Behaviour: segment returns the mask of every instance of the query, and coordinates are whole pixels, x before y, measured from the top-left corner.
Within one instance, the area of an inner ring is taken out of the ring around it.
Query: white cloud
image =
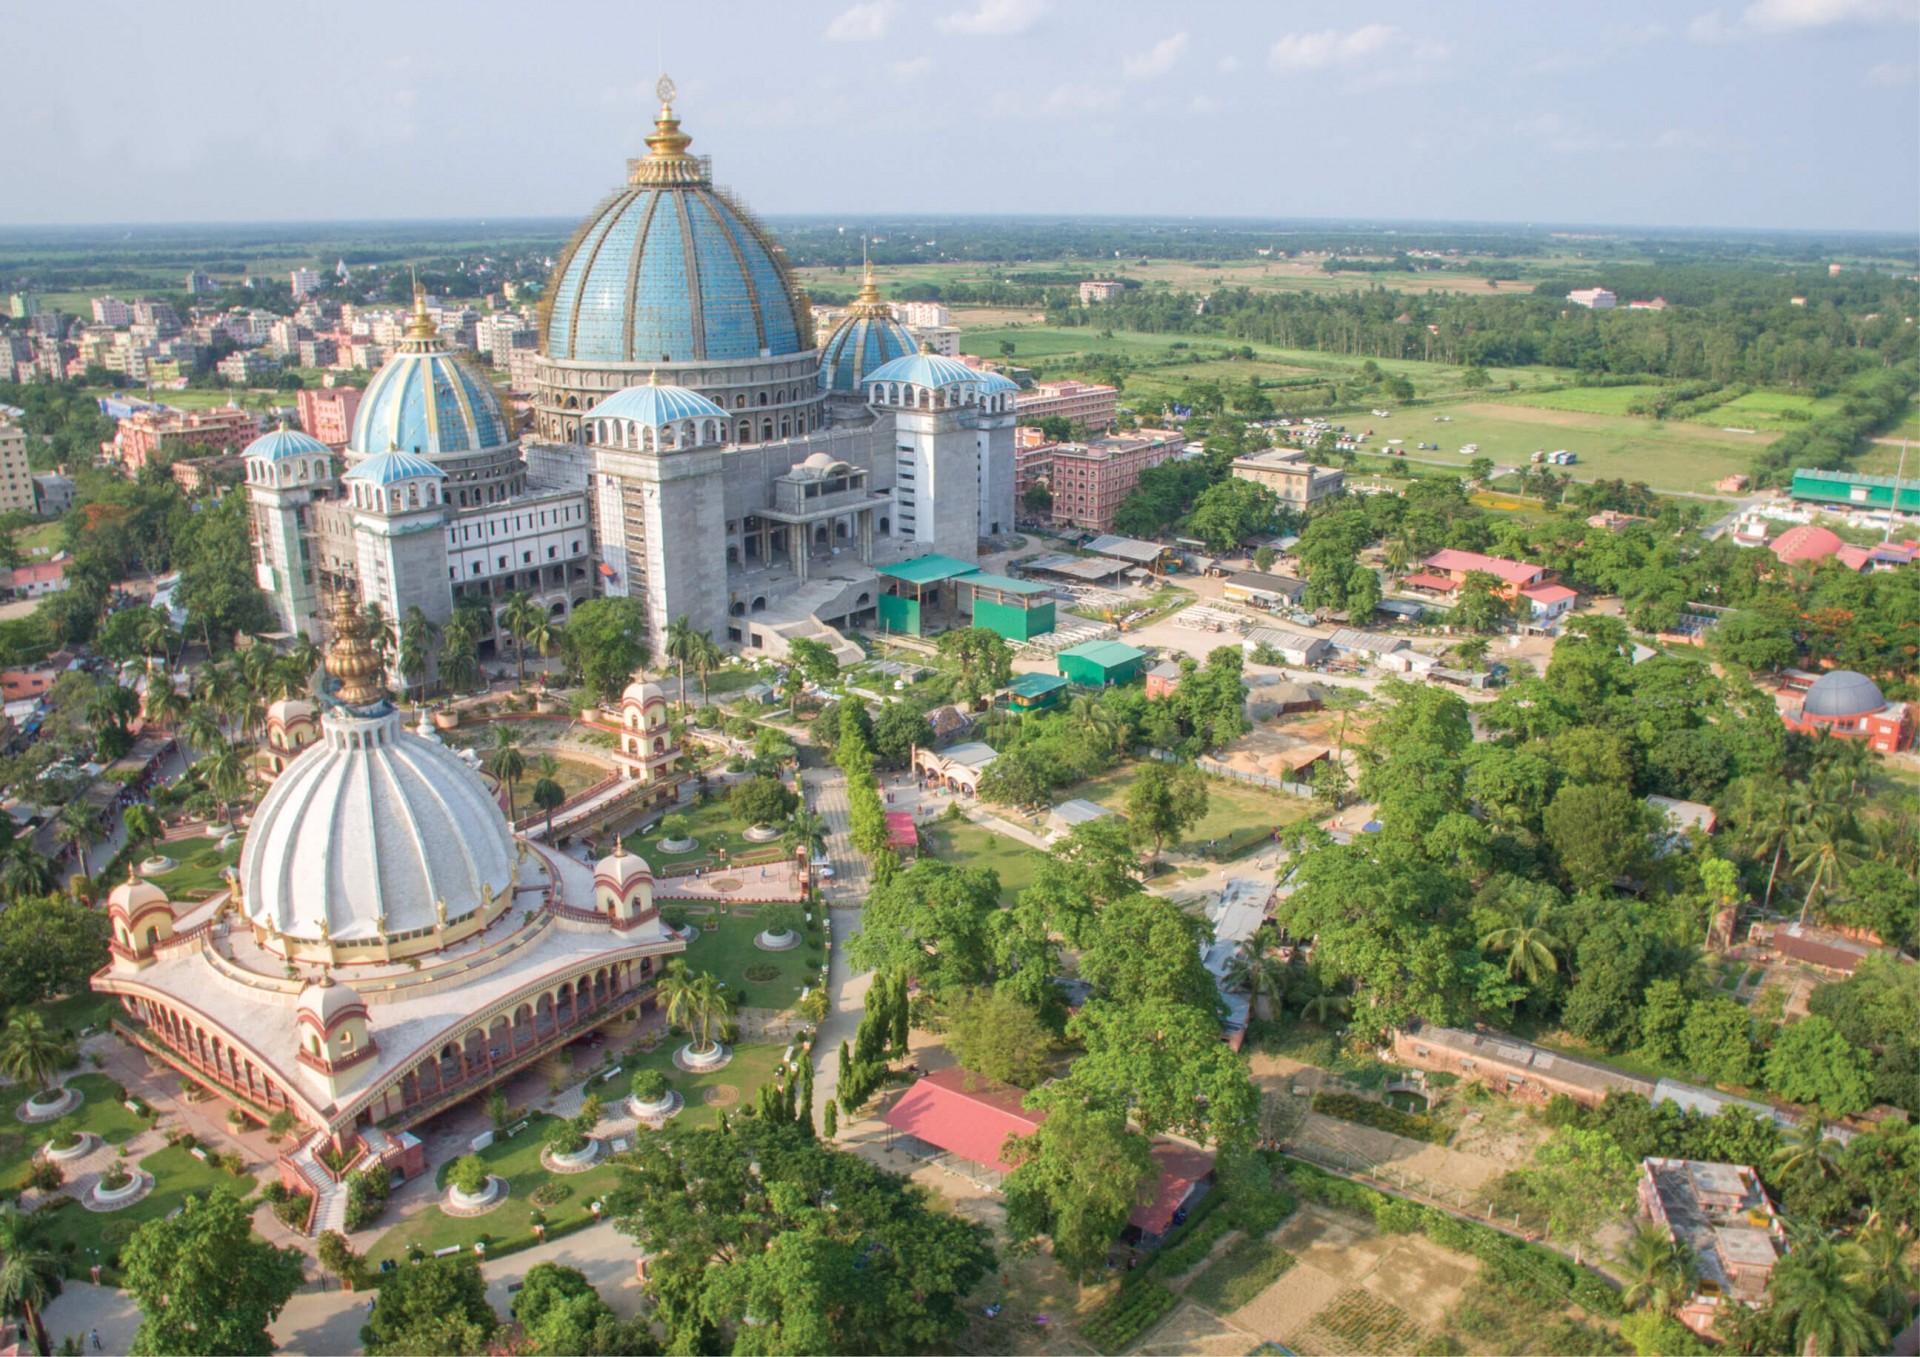
[[[1123,59],[1123,72],[1128,79],[1150,79],[1166,74],[1180,59],[1189,43],[1188,33],[1181,31],[1163,39],[1145,52]]]
[[[1223,72],[1230,73],[1240,70],[1242,63],[1238,56],[1229,56],[1219,60],[1218,69]]]
[[[1269,65],[1278,70],[1310,70],[1348,64],[1376,54],[1394,42],[1399,32],[1393,25],[1371,23],[1344,34],[1333,30],[1287,34],[1274,43],[1269,52]]]
[[[892,20],[894,8],[893,0],[869,0],[869,2],[854,5],[837,16],[826,29],[826,38],[838,42],[865,42],[879,40],[885,36]]]
[[[1038,22],[1047,10],[1046,0],[978,0],[973,10],[950,13],[939,20],[941,31],[964,36],[1011,36],[1026,32]]]
[[[1112,84],[1069,83],[1054,87],[1041,101],[1038,111],[1051,114],[1066,114],[1110,112],[1118,108],[1121,102],[1120,92]]]
[[[1773,33],[1790,33],[1854,23],[1873,23],[1915,17],[1915,6],[1900,0],[1756,0],[1743,13],[1743,23],[1759,31]]]
[[[1196,94],[1189,103],[1189,111],[1195,114],[1204,115],[1211,115],[1219,112],[1223,106],[1220,101],[1204,94]]]
[[[1916,76],[1916,67],[1913,63],[1881,62],[1870,68],[1866,74],[1866,81],[1870,86],[1883,87],[1901,87],[1914,83]]]
[[[930,57],[920,56],[891,63],[888,68],[890,74],[893,78],[905,82],[919,79],[931,71],[934,63]]]

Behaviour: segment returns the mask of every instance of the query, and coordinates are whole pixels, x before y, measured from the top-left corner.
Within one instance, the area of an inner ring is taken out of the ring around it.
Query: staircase
[[[335,1179],[324,1165],[320,1163],[314,1149],[319,1139],[315,1137],[302,1144],[288,1159],[315,1197],[316,1206],[311,1215],[311,1233],[316,1236],[328,1230],[345,1232],[346,1209],[348,1193],[344,1182]]]
[[[858,581],[829,578],[811,580],[790,593],[773,601],[765,611],[750,618],[751,630],[765,639],[761,649],[772,659],[785,659],[791,640],[804,638],[824,643],[843,667],[863,661],[866,653],[835,628],[821,620],[819,613],[842,616],[858,607],[870,607],[879,591],[877,577],[870,575]],[[863,592],[869,596],[867,604],[859,604],[856,597]]]

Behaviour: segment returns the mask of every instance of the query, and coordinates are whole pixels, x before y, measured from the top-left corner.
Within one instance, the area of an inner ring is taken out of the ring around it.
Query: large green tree
[[[922,858],[869,894],[861,930],[848,940],[848,957],[859,969],[901,970],[936,994],[986,983],[992,979],[993,950],[989,921],[999,908],[998,875],[989,869],[955,867],[931,858]]]
[[[675,1128],[642,1139],[608,1201],[616,1223],[648,1256],[652,1314],[672,1352],[709,1352],[725,1342],[752,1353],[920,1352],[951,1349],[966,1324],[965,1299],[995,1262],[987,1228],[932,1205],[925,1190],[854,1155],[837,1153],[792,1124],[768,1125],[757,1119],[736,1119],[726,1133]]]
[[[1223,1042],[1216,1012],[1172,999],[1149,999],[1133,1002],[1093,999],[1068,1022],[1068,1036],[1083,1043],[1086,1052],[1072,1065],[1065,1088],[1090,1104],[1127,1114],[1148,1135],[1169,1130],[1201,1139],[1211,1138],[1223,1144],[1244,1144],[1253,1137],[1260,1102],[1243,1061]]]
[[[275,1347],[267,1329],[303,1281],[302,1257],[296,1249],[275,1247],[253,1233],[250,1208],[226,1193],[217,1192],[188,1197],[176,1214],[144,1223],[122,1251],[122,1281],[144,1314],[132,1345],[133,1354],[170,1357],[177,1354],[268,1354]]]
[[[631,678],[650,658],[644,607],[639,599],[608,597],[588,600],[575,608],[561,639],[562,653],[570,668],[588,688],[607,700],[615,699]]]
[[[961,1066],[986,1077],[1023,1088],[1036,1087],[1049,1073],[1053,1035],[1035,1008],[1005,986],[970,990],[955,1000],[946,1020],[950,1041]]]
[[[37,1003],[84,989],[89,976],[106,963],[109,926],[106,915],[63,896],[19,895],[0,915],[0,955],[7,959],[0,971],[0,1003],[10,1008]]]
[[[1128,792],[1126,802],[1128,822],[1138,844],[1143,847],[1151,845],[1152,855],[1157,858],[1168,838],[1176,837],[1205,817],[1208,807],[1208,790],[1204,776],[1192,768],[1151,760],[1141,766]]]
[[[1083,1277],[1103,1266],[1109,1251],[1136,1205],[1153,1166],[1149,1142],[1118,1109],[1090,1106],[1070,1094],[1039,1099],[1048,1116],[1034,1133],[1010,1142],[1006,1153],[1016,1167],[1005,1181],[1008,1234],[1017,1241],[1044,1235],[1051,1240],[1054,1257],[1071,1275]]]
[[[376,1357],[415,1357],[419,1354],[439,1354],[445,1357],[476,1357],[487,1352],[500,1321],[486,1298],[486,1282],[473,1255],[463,1254],[414,1262],[384,1275],[374,1308],[359,1337],[368,1352]]]
[[[1792,1101],[1816,1105],[1829,1116],[1841,1116],[1864,1110],[1872,1101],[1867,1060],[1826,1017],[1811,1015],[1782,1029],[1766,1059],[1767,1083],[1774,1092]]]
[[[578,1268],[545,1261],[528,1270],[511,1304],[512,1317],[521,1325],[530,1350],[539,1357],[585,1357],[589,1354],[620,1354],[642,1357],[659,1351],[645,1320],[622,1321]]]

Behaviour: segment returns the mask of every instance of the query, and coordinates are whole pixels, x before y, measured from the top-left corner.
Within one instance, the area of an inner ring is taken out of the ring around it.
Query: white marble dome
[[[298,1013],[310,1015],[324,1031],[330,1028],[335,1018],[342,1013],[355,1008],[364,1008],[364,1001],[357,990],[350,985],[328,979],[308,984],[300,993],[296,1007]]]
[[[385,708],[366,715],[335,709],[323,716],[321,738],[288,764],[261,802],[245,840],[239,869],[247,915],[259,926],[291,938],[343,942],[431,930],[439,920],[438,904],[444,902],[450,925],[511,890],[516,848],[508,824],[485,781],[452,750],[405,730],[398,712]]]
[[[622,842],[616,839],[614,852],[600,858],[595,866],[596,883],[605,882],[622,891],[631,882],[637,879],[653,880],[649,863],[641,855],[627,852]]]
[[[643,706],[652,703],[666,703],[666,698],[663,688],[649,681],[635,681],[629,683],[623,691],[622,698],[623,702],[632,702]]]

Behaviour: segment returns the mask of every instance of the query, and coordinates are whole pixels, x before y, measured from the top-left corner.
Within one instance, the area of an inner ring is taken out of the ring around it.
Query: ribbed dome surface
[[[681,386],[654,384],[639,385],[616,392],[590,409],[587,414],[588,419],[622,419],[655,428],[690,419],[725,419],[727,412],[709,398]]]
[[[370,382],[357,412],[351,447],[361,454],[379,454],[394,449],[430,458],[475,453],[504,446],[511,441],[510,428],[491,385],[436,340],[420,345],[420,351],[404,349],[391,355]]]
[[[935,389],[953,386],[979,385],[983,373],[957,360],[930,353],[915,353],[894,360],[868,373],[862,384],[880,381],[895,382]]]
[[[389,936],[432,927],[437,919],[436,903],[444,900],[450,922],[484,907],[483,889],[497,897],[511,887],[515,848],[507,823],[484,781],[449,749],[404,730],[398,713],[388,710],[368,717],[331,710],[323,719],[323,738],[290,762],[264,797],[245,840],[239,869],[248,915],[257,923],[294,938],[318,940],[325,920],[327,936],[336,941],[379,936],[382,918]]]
[[[1879,711],[1886,706],[1886,699],[1876,684],[1866,676],[1853,671],[1837,670],[1823,674],[1809,690],[1802,707],[1803,715],[1833,718],[1864,715]]]
[[[280,428],[271,431],[256,439],[244,449],[242,456],[274,462],[296,457],[331,457],[331,450],[325,444],[301,431]]]
[[[904,326],[888,317],[854,315],[842,320],[822,346],[821,385],[828,390],[857,393],[864,377],[892,360],[915,353],[918,346]]]

